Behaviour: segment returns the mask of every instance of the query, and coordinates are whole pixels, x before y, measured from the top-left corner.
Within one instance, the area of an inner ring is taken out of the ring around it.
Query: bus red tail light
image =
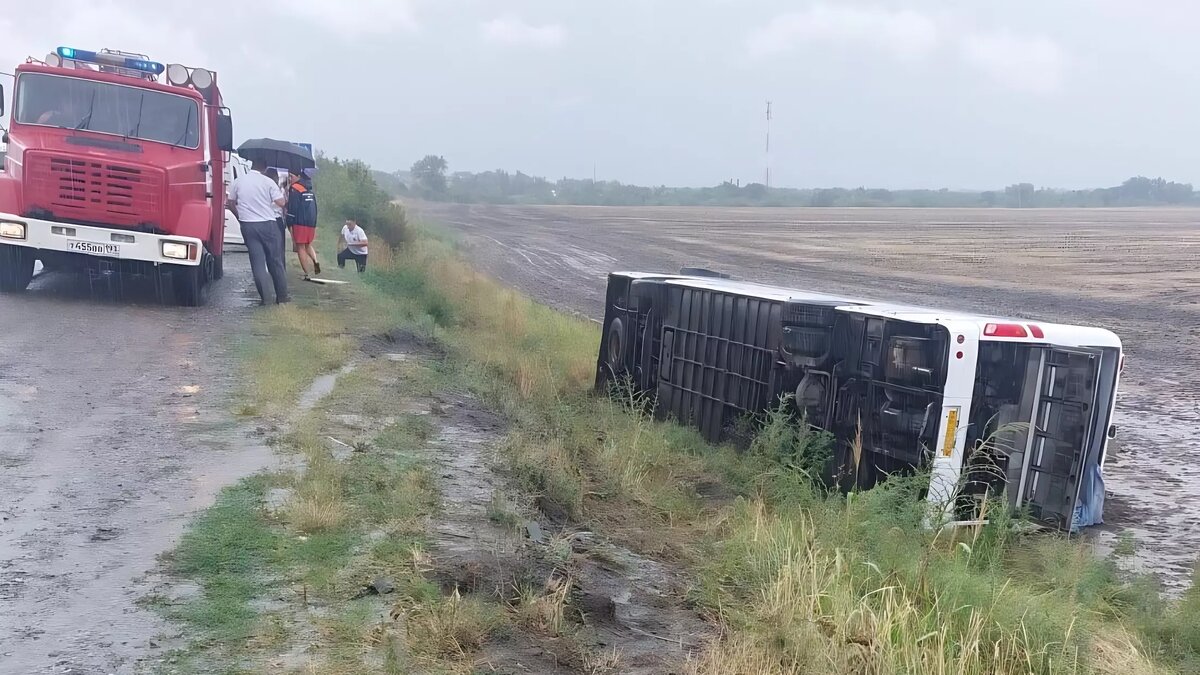
[[[1028,337],[1028,333],[1023,325],[1018,324],[1004,323],[997,324],[993,322],[985,325],[984,335],[992,337],[1023,338]]]

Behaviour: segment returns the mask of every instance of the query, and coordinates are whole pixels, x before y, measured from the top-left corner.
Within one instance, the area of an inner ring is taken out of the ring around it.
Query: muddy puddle
[[[340,377],[353,371],[356,366],[351,361],[335,372],[326,374],[317,377],[303,393],[298,398],[293,414],[289,417],[289,422],[293,422],[312,409],[322,399],[332,393]]]
[[[1089,535],[1097,542],[1099,552],[1106,554],[1113,550],[1120,536],[1133,536],[1134,553],[1121,561],[1125,569],[1157,576],[1171,595],[1178,595],[1190,586],[1197,559],[1197,505],[1200,501],[1200,445],[1192,439],[1200,425],[1200,402],[1189,400],[1154,400],[1140,384],[1132,382],[1124,386],[1116,420],[1120,432],[1111,447],[1105,470],[1106,485],[1105,524]]]

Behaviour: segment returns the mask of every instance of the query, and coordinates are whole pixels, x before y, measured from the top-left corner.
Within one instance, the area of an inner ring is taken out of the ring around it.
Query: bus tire
[[[625,361],[626,337],[624,325],[620,317],[616,317],[610,322],[607,333],[606,363],[613,377],[621,377],[626,371]]]
[[[23,247],[4,244],[0,244],[0,292],[18,292],[26,290],[33,277],[36,259],[33,250]]]
[[[180,267],[173,272],[173,279],[176,301],[180,306],[197,307],[205,305],[208,301],[214,265],[212,256],[204,252],[199,265],[194,266]]]

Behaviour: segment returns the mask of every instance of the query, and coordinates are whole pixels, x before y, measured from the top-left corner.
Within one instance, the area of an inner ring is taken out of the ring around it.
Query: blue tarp
[[[1080,529],[1103,523],[1103,511],[1105,495],[1105,486],[1101,468],[1098,464],[1094,464],[1086,470],[1082,477],[1078,500],[1076,504],[1070,529],[1071,533],[1077,533]]]

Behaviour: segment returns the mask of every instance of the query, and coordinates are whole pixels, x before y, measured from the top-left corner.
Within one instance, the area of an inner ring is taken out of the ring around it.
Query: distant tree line
[[[1168,181],[1162,178],[1133,177],[1114,187],[1080,190],[1043,189],[1026,182],[993,191],[930,190],[926,189],[896,190],[862,188],[770,188],[758,182],[744,185],[728,181],[712,187],[693,188],[636,186],[613,181],[562,178],[557,181],[503,170],[449,173],[446,158],[430,154],[414,164],[409,172],[377,173],[378,185],[399,196],[413,196],[425,199],[468,203],[639,206],[736,206],[1029,208],[1200,205],[1200,198],[1191,184]]]

